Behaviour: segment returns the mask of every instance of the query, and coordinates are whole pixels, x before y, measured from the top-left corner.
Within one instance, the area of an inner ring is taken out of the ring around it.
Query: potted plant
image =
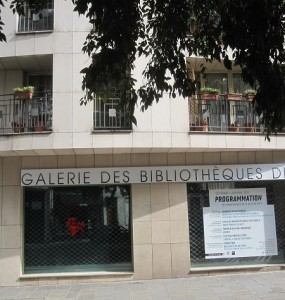
[[[17,87],[13,89],[15,96],[18,99],[32,99],[32,98],[34,91],[34,86],[24,86],[22,87]]]
[[[250,122],[246,122],[244,126],[245,126],[245,132],[255,132],[255,126]]]
[[[195,130],[198,131],[208,131],[208,123],[206,119],[204,119],[196,121],[195,126]]]
[[[240,126],[241,125],[237,122],[235,122],[231,124],[229,128],[229,131],[232,132],[239,132]]]
[[[244,93],[246,97],[246,98],[248,101],[252,101],[253,100],[255,95],[256,95],[256,90],[254,89],[247,89],[249,90],[245,90]]]
[[[201,89],[201,99],[204,100],[218,100],[218,98],[219,90],[214,88],[206,87],[202,88]]]
[[[16,133],[24,132],[24,127],[25,127],[24,123],[19,121],[19,122],[14,121],[10,123],[12,124],[11,125],[15,134]]]
[[[230,92],[225,95],[225,99],[231,101],[240,101],[242,98],[242,94],[240,93]]]
[[[37,119],[35,123],[34,130],[36,132],[41,132],[45,130],[45,115],[40,114]]]

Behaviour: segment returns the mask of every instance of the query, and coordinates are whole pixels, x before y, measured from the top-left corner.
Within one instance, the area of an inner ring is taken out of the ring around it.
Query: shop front
[[[78,169],[37,169],[21,171],[21,183],[24,193],[24,244],[23,275],[38,274],[84,272],[128,272],[134,275],[133,279],[177,277],[187,276],[193,271],[214,268],[237,267],[259,265],[284,265],[285,209],[284,194],[285,164],[265,164],[263,165],[220,165],[106,168]],[[182,235],[186,231],[187,239]]]

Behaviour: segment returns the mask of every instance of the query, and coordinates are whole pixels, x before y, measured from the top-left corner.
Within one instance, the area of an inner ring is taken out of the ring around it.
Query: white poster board
[[[209,190],[210,207],[204,207],[203,210],[205,253],[205,259],[228,258],[263,256],[277,255],[277,245],[275,219],[274,205],[267,205],[266,188],[251,188],[249,189],[229,189]]]

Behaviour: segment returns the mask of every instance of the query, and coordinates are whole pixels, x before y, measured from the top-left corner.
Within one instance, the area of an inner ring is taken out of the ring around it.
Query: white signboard
[[[175,166],[153,167],[100,168],[72,169],[43,169],[21,170],[21,186],[50,186],[73,185],[89,185],[112,184],[152,183],[198,182],[245,181],[272,180],[285,180],[285,164],[265,164],[263,165],[234,165],[192,166]]]
[[[274,205],[267,205],[266,188],[251,188],[249,189],[237,189],[209,190],[210,207],[203,208],[204,233],[205,243],[205,255],[206,259],[247,257],[258,256],[266,256],[277,255],[277,246]]]

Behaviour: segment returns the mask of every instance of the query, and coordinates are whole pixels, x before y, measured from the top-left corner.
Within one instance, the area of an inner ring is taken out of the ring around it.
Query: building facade
[[[219,64],[209,65],[206,77],[201,79],[201,87],[208,86],[219,89],[220,94],[213,99],[198,95],[190,99],[164,97],[145,112],[136,111],[137,126],[130,124],[123,109],[118,109],[118,100],[115,96],[104,102],[97,100],[84,106],[79,106],[82,95],[80,70],[89,64],[89,58],[81,52],[82,46],[91,25],[73,11],[72,3],[65,1],[47,1],[46,7],[37,15],[26,6],[26,16],[18,17],[7,8],[3,9],[3,18],[7,43],[1,43],[0,55],[0,285],[22,285],[96,281],[101,280],[130,280],[183,277],[214,272],[279,269],[284,265],[284,221],[285,137],[282,133],[272,137],[270,142],[265,141],[258,118],[253,111],[252,102],[245,97],[244,91],[248,88],[241,83],[239,70],[227,71]],[[35,91],[31,99],[13,94],[13,89],[20,86],[35,86]],[[189,58],[192,75],[198,77],[199,58]],[[143,64],[139,61],[136,69],[138,82],[142,80],[139,74]],[[238,100],[227,95],[232,90],[242,95]]]

